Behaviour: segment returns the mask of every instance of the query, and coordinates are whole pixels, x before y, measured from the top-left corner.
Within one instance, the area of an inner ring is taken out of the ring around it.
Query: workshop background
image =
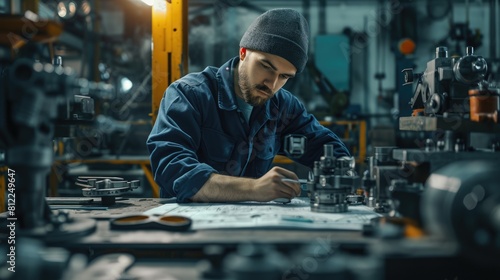
[[[433,273],[418,270],[419,265],[438,269],[437,279],[467,279],[479,271],[498,273],[497,261],[500,256],[500,222],[498,161],[500,149],[500,128],[498,121],[500,86],[500,0],[349,0],[60,0],[0,0],[0,211],[8,216],[12,208],[26,219],[19,227],[36,236],[41,228],[56,231],[47,243],[53,246],[75,220],[59,212],[53,215],[51,210],[67,208],[69,203],[94,211],[115,210],[122,199],[139,198],[150,206],[158,206],[159,189],[153,178],[145,143],[156,117],[160,100],[168,84],[188,73],[202,70],[207,66],[218,66],[238,54],[239,41],[248,26],[258,15],[272,8],[292,8],[301,12],[309,22],[311,31],[309,61],[304,72],[287,82],[286,87],[302,101],[310,112],[342,138],[352,153],[355,169],[344,172],[352,163],[333,160],[341,173],[323,174],[335,188],[324,194],[330,201],[311,202],[312,212],[345,212],[348,204],[364,204],[391,218],[406,218],[391,222],[406,227],[402,230],[371,224],[358,231],[360,237],[377,236],[384,241],[369,239],[370,251],[350,242],[350,232],[333,233],[323,232],[279,233],[293,241],[328,240],[338,252],[346,249],[351,254],[341,266],[352,273],[358,257],[369,256],[361,271],[371,273],[373,266],[380,270],[380,263],[367,263],[386,256],[385,277],[341,275],[341,279],[400,279],[407,269],[419,277]],[[237,246],[236,234],[218,235],[199,231],[159,238],[158,247],[135,236],[124,234],[121,240],[116,233],[103,230],[103,217],[93,218],[99,222],[83,221],[68,233],[93,234],[89,239],[68,245],[69,249],[95,257],[116,250],[111,244],[138,239],[130,251],[150,257],[167,246],[170,258],[209,259],[213,268],[205,278],[223,279],[213,274],[227,250],[199,251],[206,238]],[[402,237],[423,236],[421,228],[430,225],[447,239],[456,239],[461,254],[437,242],[415,248],[413,243],[389,243]],[[301,179],[308,180],[309,195],[314,194],[322,170],[314,172],[284,156],[276,156],[274,164],[295,171]],[[253,266],[272,261],[265,258],[268,248],[250,248]],[[279,236],[266,236],[263,241],[280,245],[286,254],[292,251]],[[309,279],[325,279],[337,272],[325,265],[325,274],[319,273]],[[241,235],[250,240],[261,238],[265,234],[251,230]],[[12,169],[17,171],[17,201],[13,199]],[[39,257],[38,272],[56,254],[48,251],[48,258]],[[247,278],[241,274],[239,279],[279,279],[253,275]],[[459,274],[446,274],[451,269],[464,264]],[[28,279],[5,275],[2,270],[0,279]],[[36,252],[46,252],[42,245],[32,244]],[[324,257],[337,264],[339,260],[331,254]],[[64,271],[61,262],[53,261],[59,265],[54,271]],[[417,253],[399,263],[408,252]],[[311,252],[303,251],[301,257],[310,257]],[[345,186],[363,186],[353,191]],[[347,243],[336,244],[338,236]]]
[[[93,175],[140,178],[142,187],[134,193],[147,197],[158,194],[149,187],[153,182],[147,166],[145,141],[152,126],[155,108],[154,95],[161,96],[167,84],[176,78],[190,72],[203,70],[207,65],[217,66],[237,54],[240,38],[251,21],[264,11],[272,8],[285,7],[300,10],[310,23],[311,35],[309,62],[305,72],[290,81],[284,86],[293,92],[319,120],[333,129],[348,145],[360,168],[376,146],[414,147],[419,145],[417,132],[399,131],[398,116],[411,116],[412,110],[408,104],[414,92],[413,86],[404,86],[403,69],[414,68],[418,72],[424,72],[427,63],[434,55],[436,46],[448,46],[450,56],[465,55],[466,46],[474,46],[475,53],[487,58],[493,74],[498,67],[498,8],[496,1],[325,1],[290,1],[196,0],[186,1],[184,10],[177,11],[171,16],[180,21],[178,31],[171,31],[170,65],[165,54],[152,55],[153,39],[164,40],[163,28],[154,26],[170,23],[161,22],[162,14],[155,16],[151,6],[137,0],[75,1],[4,1],[0,2],[0,13],[4,16],[21,13],[29,8],[37,13],[41,19],[50,19],[62,24],[61,34],[51,42],[34,47],[39,60],[51,62],[56,57],[62,57],[62,65],[72,68],[79,77],[113,86],[113,92],[94,97],[94,116],[105,117],[111,127],[101,126],[59,126],[56,130],[55,146],[57,155],[53,168],[49,194],[53,196],[74,196],[80,191],[74,184],[76,176]],[[303,175],[303,168],[286,159],[278,157],[275,164],[284,165]],[[1,48],[1,57],[10,57],[10,49]],[[8,25],[2,24],[3,32],[8,32]],[[176,65],[176,55],[181,63]],[[492,74],[489,79],[499,79]],[[33,33],[38,26],[32,25]]]

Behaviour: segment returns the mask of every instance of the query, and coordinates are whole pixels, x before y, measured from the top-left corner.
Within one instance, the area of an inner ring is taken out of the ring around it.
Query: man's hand
[[[280,167],[274,167],[260,178],[256,179],[244,178],[228,176],[217,174],[213,174],[202,187],[191,199],[196,202],[227,202],[250,201],[259,201],[264,202],[273,200],[277,198],[286,198],[291,199],[299,195],[301,191],[299,183],[286,181],[281,180],[286,178],[298,180],[297,175],[293,172]]]
[[[286,198],[291,199],[301,194],[300,184],[298,183],[287,181],[282,181],[282,179],[287,178],[295,180],[299,180],[298,179],[297,175],[293,172],[283,168],[279,167],[274,167],[260,178],[255,180],[254,189],[256,196],[256,201],[269,201],[278,198]]]

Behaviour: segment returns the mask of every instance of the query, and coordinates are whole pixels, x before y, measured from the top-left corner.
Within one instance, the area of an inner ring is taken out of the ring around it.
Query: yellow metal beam
[[[187,37],[188,27],[187,19],[188,15],[188,0],[155,0],[152,9],[152,101],[152,111],[151,115],[153,124],[157,116],[160,103],[167,86],[187,73],[188,69]]]
[[[154,180],[154,176],[152,172],[150,164],[149,163],[147,164],[142,164],[140,165],[147,179],[151,186],[153,198],[159,198],[160,196],[159,187]]]
[[[358,142],[352,146],[352,151],[355,155],[357,164],[363,164],[365,161],[367,153],[367,125],[365,120],[339,120],[337,121],[320,121],[320,125],[321,124],[327,127],[334,126],[345,126],[345,132],[342,140],[348,140],[355,139],[354,134],[358,135]]]

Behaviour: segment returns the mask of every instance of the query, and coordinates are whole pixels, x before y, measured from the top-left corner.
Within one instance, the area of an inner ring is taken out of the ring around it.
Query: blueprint
[[[364,224],[368,224],[372,218],[378,217],[381,215],[374,212],[373,209],[363,205],[349,206],[348,212],[342,213],[322,213],[312,212],[310,206],[309,198],[294,198],[291,203],[285,204],[273,202],[262,203],[258,202],[226,203],[192,203],[186,204],[170,203],[148,210],[144,214],[150,215],[179,215],[191,218],[193,221],[192,230],[211,229],[262,228],[276,229],[283,228],[311,229],[313,230],[324,229],[349,230],[361,230]]]

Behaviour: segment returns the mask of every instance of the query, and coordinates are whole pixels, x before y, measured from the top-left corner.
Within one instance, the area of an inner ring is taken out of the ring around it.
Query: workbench
[[[258,242],[288,244],[299,244],[306,243],[317,238],[325,238],[329,240],[343,241],[351,243],[364,243],[368,242],[360,230],[333,231],[325,230],[292,229],[288,228],[281,229],[271,228],[251,228],[191,230],[186,232],[172,232],[157,230],[128,230],[118,231],[109,229],[109,220],[115,218],[130,214],[140,214],[163,205],[175,204],[175,199],[152,198],[127,198],[118,199],[114,205],[107,206],[108,210],[90,210],[94,207],[101,209],[98,200],[89,207],[83,206],[83,210],[66,210],[70,216],[80,218],[90,218],[98,220],[96,232],[79,240],[77,244],[68,244],[69,247],[92,246],[95,252],[97,248],[103,249],[118,248],[126,250],[126,247],[138,247],[142,246],[161,250],[186,246],[193,248],[210,244],[217,244],[236,245],[242,242]],[[236,205],[227,203],[220,203],[220,205]]]
[[[472,275],[477,276],[481,279],[492,279],[480,277],[497,272],[472,266],[469,261],[457,255],[457,245],[451,242],[425,237],[418,239],[410,239],[395,235],[394,227],[385,228],[376,233],[371,222],[361,230],[329,230],[298,228],[219,228],[191,230],[180,232],[160,230],[115,230],[110,228],[110,220],[130,214],[142,214],[171,205],[176,206],[175,199],[149,198],[117,198],[115,204],[102,207],[98,198],[93,202],[73,206],[83,208],[65,210],[73,219],[89,219],[97,221],[94,232],[82,237],[64,241],[47,242],[46,247],[61,247],[70,252],[73,256],[82,255],[93,261],[100,260],[108,256],[126,256],[134,261],[125,274],[132,279],[205,279],[204,274],[220,270],[229,256],[241,254],[241,248],[250,244],[268,252],[263,255],[250,256],[247,260],[253,273],[257,273],[253,279],[307,279],[298,277],[300,270],[316,280],[320,269],[325,269],[330,273],[336,269],[329,262],[343,260],[343,268],[351,272],[356,271],[358,277],[349,279],[456,279],[473,279],[468,277]],[[261,261],[269,262],[272,255],[275,261],[284,261],[289,268],[277,278],[264,277]],[[54,200],[65,199],[89,199],[88,198],[48,198],[49,204],[55,208]],[[314,255],[304,253],[309,248],[313,248]],[[221,207],[234,205],[231,203],[220,203]],[[192,207],[199,207],[197,203],[192,203]],[[359,276],[366,273],[370,276]]]

